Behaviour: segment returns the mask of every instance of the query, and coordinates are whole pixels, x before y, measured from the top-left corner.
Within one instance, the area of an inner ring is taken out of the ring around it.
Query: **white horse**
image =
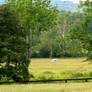
[[[58,61],[55,57],[54,59],[53,57],[52,62],[57,62]]]

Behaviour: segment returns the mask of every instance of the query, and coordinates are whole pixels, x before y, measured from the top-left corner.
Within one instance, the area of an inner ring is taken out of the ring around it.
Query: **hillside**
[[[63,1],[57,0],[53,0],[52,4],[53,4],[57,5],[59,10],[62,11],[67,11],[76,12],[78,9],[78,5],[77,4],[72,2],[73,1]]]

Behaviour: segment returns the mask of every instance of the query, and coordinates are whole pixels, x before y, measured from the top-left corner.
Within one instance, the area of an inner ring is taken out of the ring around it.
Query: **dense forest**
[[[84,54],[81,48],[81,45],[79,40],[77,38],[77,40],[75,39],[71,39],[70,35],[71,33],[71,31],[74,25],[76,24],[80,24],[82,19],[82,13],[76,12],[69,12],[62,11],[58,12],[57,20],[56,21],[56,25],[52,28],[47,31],[41,32],[39,35],[35,34],[34,33],[33,37],[32,41],[33,39],[32,53],[32,57],[75,57],[84,56]]]

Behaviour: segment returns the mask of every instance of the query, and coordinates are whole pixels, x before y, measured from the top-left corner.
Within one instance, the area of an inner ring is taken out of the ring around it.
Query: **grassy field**
[[[17,85],[0,85],[0,92],[92,92],[92,83],[72,83],[64,84],[66,83],[62,84],[64,83],[60,84],[34,84],[20,85],[15,84]]]
[[[32,59],[31,61],[31,65],[30,63],[29,69],[30,73],[34,75],[35,78],[33,79],[59,79],[74,78],[79,78],[92,77],[92,65],[91,63],[86,61],[85,63],[86,58],[68,58],[62,59],[64,58],[58,59],[58,62],[50,62],[53,60],[46,58],[48,59]]]
[[[92,64],[89,62],[84,62],[85,60],[85,58],[68,58],[64,59],[62,58],[57,60],[59,61],[57,62],[53,62],[55,63],[50,62],[53,60],[49,59],[32,59],[29,68],[30,73],[34,75],[34,76],[33,80],[38,79],[38,80],[43,79],[60,79],[73,78],[77,78],[92,77]],[[78,83],[74,81],[73,83],[73,80],[70,84],[70,82],[66,83],[50,83],[42,84],[44,83],[36,84],[20,84],[4,85],[0,85],[0,92],[92,92],[92,82],[90,82],[86,83],[82,81],[78,82]]]

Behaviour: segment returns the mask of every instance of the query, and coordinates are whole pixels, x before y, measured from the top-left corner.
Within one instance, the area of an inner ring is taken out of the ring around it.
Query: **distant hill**
[[[57,5],[59,10],[62,11],[69,11],[74,12],[78,10],[78,5],[77,4],[72,2],[73,1],[66,1],[54,0],[50,0],[53,2],[51,3],[55,5],[56,4]],[[0,0],[0,4],[4,3],[5,0]]]
[[[63,1],[57,0],[53,0],[53,4],[56,4],[57,5],[59,10],[62,11],[67,11],[76,12],[78,9],[78,4],[74,3],[71,1]]]

